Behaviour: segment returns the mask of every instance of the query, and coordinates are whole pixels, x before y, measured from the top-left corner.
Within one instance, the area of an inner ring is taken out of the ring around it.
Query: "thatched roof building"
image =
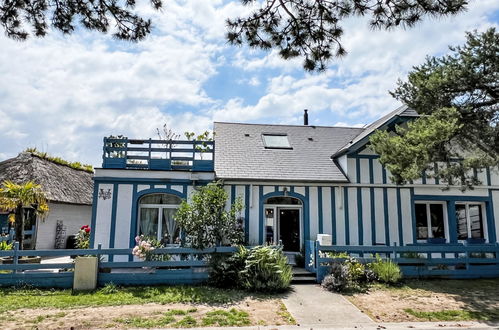
[[[93,173],[82,170],[72,168],[66,165],[59,164],[30,152],[22,152],[16,157],[0,162],[0,182],[10,180],[16,183],[22,183],[30,181],[40,184],[51,202],[86,205],[92,205],[93,183]]]

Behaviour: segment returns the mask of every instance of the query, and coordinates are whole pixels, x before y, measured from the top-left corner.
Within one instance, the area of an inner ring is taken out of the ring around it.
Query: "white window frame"
[[[433,237],[433,234],[431,224],[431,218],[430,205],[433,204],[443,205],[443,211],[444,233],[444,237],[447,243],[449,240],[449,230],[448,221],[447,202],[443,201],[415,201],[414,205],[418,204],[422,204],[426,205],[426,214],[427,222],[428,238],[426,239],[417,239],[418,242],[422,243]],[[416,231],[417,229],[417,225],[414,229]],[[417,231],[416,236],[417,238]]]
[[[141,216],[142,212],[140,211],[144,208],[151,209],[158,209],[158,228],[156,240],[160,241],[164,238],[160,236],[162,232],[162,227],[163,209],[178,209],[180,205],[174,204],[141,204],[139,200],[139,214],[138,219],[139,217],[138,224],[138,231],[140,234],[140,228]]]
[[[298,209],[299,211],[300,243],[300,247],[302,247],[304,243],[303,240],[303,205],[295,204],[264,204],[264,215],[266,209],[273,209],[274,214],[273,225],[274,230],[273,237],[274,245],[279,243],[278,237],[279,239],[280,225],[280,217],[279,210],[284,209]],[[264,226],[264,240],[266,240],[266,223]],[[266,219],[263,220],[266,222]]]
[[[283,133],[262,133],[262,138],[264,146],[267,149],[293,149],[289,140],[289,138],[287,134]],[[286,146],[276,146],[268,145],[266,140],[265,138],[266,136],[281,137],[285,137],[288,145]]]
[[[461,205],[465,205],[466,212],[467,230],[467,238],[465,239],[458,239],[459,242],[463,242],[467,240],[472,238],[471,235],[471,223],[470,219],[469,206],[472,205],[480,205],[482,218],[481,220],[482,222],[482,227],[483,237],[480,239],[484,239],[487,241],[487,236],[488,231],[487,224],[487,216],[485,204],[484,202],[476,201],[477,202],[470,201],[466,201],[462,202],[460,201],[455,203],[455,206]],[[458,220],[456,215],[456,225]],[[456,237],[457,235],[457,229],[456,227]]]

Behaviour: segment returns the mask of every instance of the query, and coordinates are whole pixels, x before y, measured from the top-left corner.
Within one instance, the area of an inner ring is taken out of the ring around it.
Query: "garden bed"
[[[350,301],[374,320],[384,322],[429,321],[469,321],[474,320],[499,322],[499,279],[483,280],[443,280],[407,281],[399,287],[389,287],[378,285],[373,287],[366,293],[359,293],[346,296]]]

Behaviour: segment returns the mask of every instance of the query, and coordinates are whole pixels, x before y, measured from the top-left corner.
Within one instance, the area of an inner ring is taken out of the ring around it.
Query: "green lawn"
[[[62,309],[67,308],[93,306],[105,306],[139,304],[152,303],[166,304],[175,303],[193,303],[222,304],[239,301],[245,298],[249,294],[243,291],[233,290],[226,290],[203,286],[165,286],[143,287],[130,287],[118,288],[114,286],[108,286],[93,292],[88,292],[72,293],[72,290],[57,290],[2,288],[0,290],[0,311],[10,310],[48,307]]]

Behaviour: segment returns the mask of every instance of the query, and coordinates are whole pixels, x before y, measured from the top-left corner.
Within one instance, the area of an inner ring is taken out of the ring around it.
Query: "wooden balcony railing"
[[[103,155],[103,168],[122,169],[137,169],[158,170],[203,171],[208,172],[214,170],[214,151],[215,145],[213,141],[159,140],[146,139],[146,140],[122,138],[104,138]]]

